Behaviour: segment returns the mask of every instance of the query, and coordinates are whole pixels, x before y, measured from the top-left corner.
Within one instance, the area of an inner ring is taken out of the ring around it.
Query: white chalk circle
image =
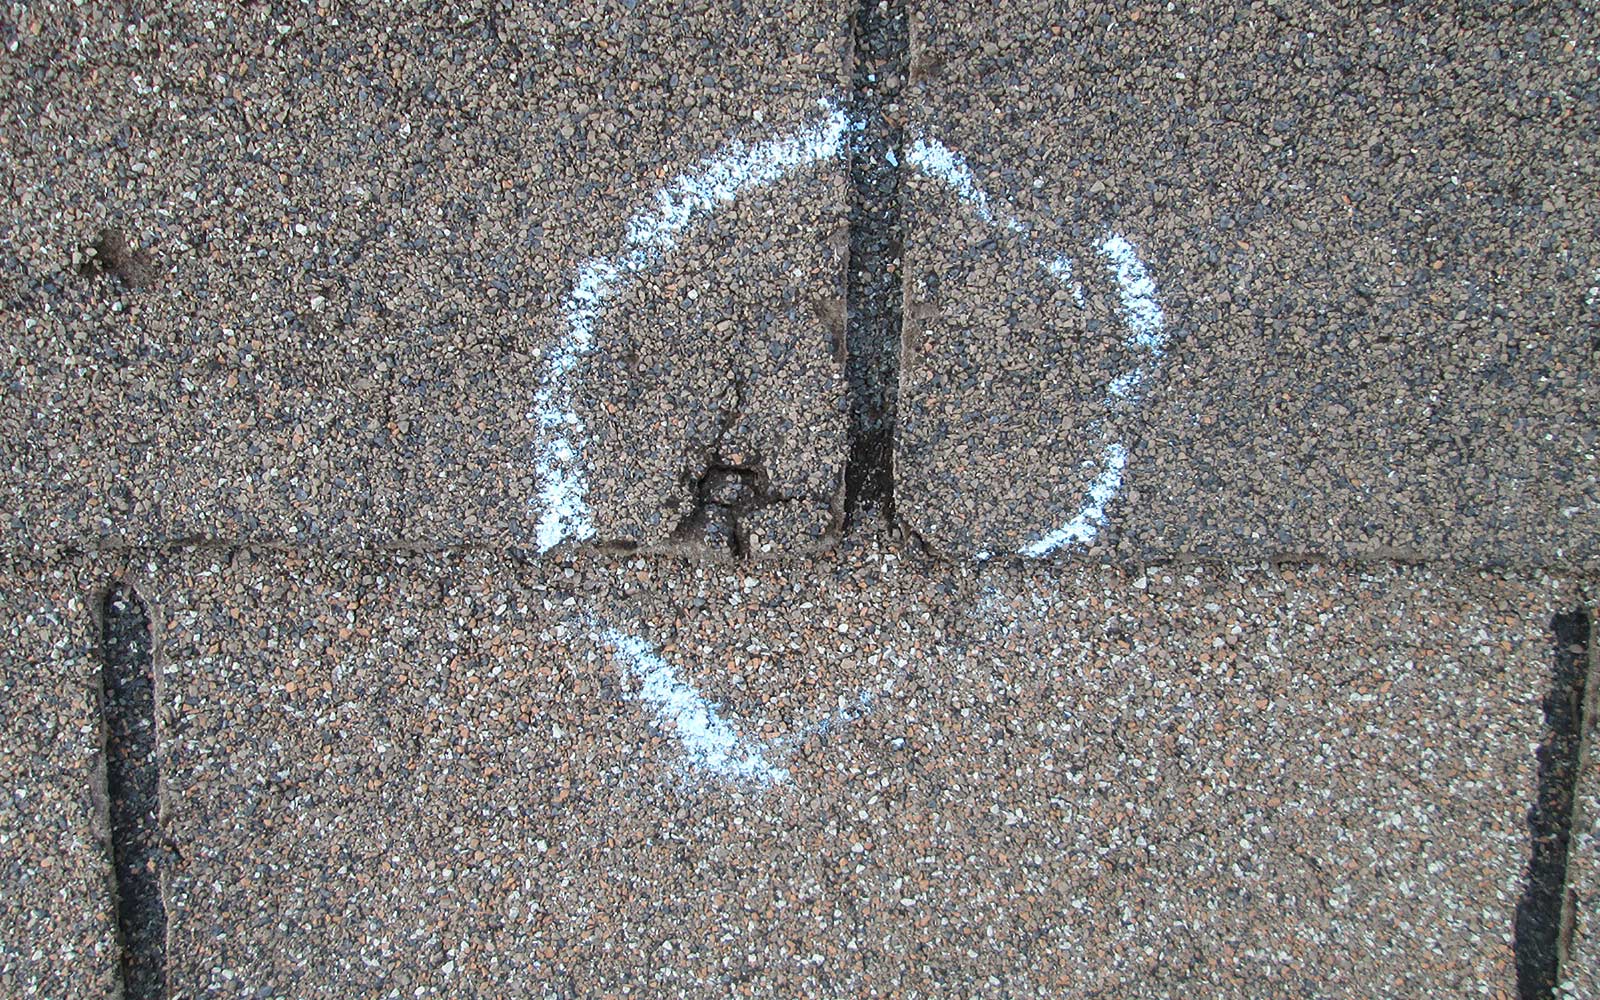
[[[1102,406],[1108,413],[1137,407],[1143,400],[1145,385],[1163,360],[1168,338],[1164,315],[1156,295],[1156,287],[1133,244],[1124,236],[1107,229],[1095,249],[1117,288],[1127,335],[1124,343],[1137,360],[1133,367],[1114,376],[1106,386]],[[1043,558],[1068,545],[1084,545],[1092,541],[1106,522],[1106,506],[1120,494],[1129,453],[1126,443],[1103,433],[1103,424],[1096,420],[1088,429],[1087,438],[1101,438],[1098,457],[1085,459],[1086,466],[1099,468],[1077,510],[1060,525],[1045,530],[1017,550],[1025,558]],[[1027,228],[1012,215],[997,216],[966,160],[936,141],[918,138],[905,157],[908,166],[947,186],[983,223],[1000,226],[1029,239]],[[1064,284],[1081,307],[1086,302],[1071,256],[1043,250],[1035,258],[1039,266]],[[992,554],[983,552],[978,559],[986,559]]]
[[[627,222],[623,249],[613,256],[592,258],[580,267],[566,303],[566,335],[547,353],[544,371],[536,393],[532,417],[539,429],[536,463],[540,482],[536,541],[541,553],[565,541],[583,541],[595,535],[588,495],[583,422],[575,411],[570,382],[584,357],[594,350],[596,330],[609,303],[641,275],[651,271],[676,249],[682,232],[742,195],[767,186],[802,169],[840,156],[847,125],[846,115],[830,105],[821,121],[791,136],[751,145],[735,143],[657,191],[650,206],[635,213]]]
[[[847,135],[862,128],[832,102],[823,102],[821,118],[794,133],[755,144],[734,143],[673,179],[627,221],[621,249],[612,255],[594,257],[579,266],[565,304],[564,336],[546,352],[530,418],[536,423],[536,543],[541,554],[565,542],[582,542],[596,536],[589,500],[585,426],[576,409],[572,383],[593,348],[609,304],[674,253],[684,232],[744,195],[775,184],[798,172],[845,156]],[[612,647],[619,668],[640,681],[640,699],[651,706],[658,725],[677,734],[691,767],[720,778],[771,784],[789,781],[788,771],[769,761],[764,749],[742,735],[646,641],[584,617],[591,637]],[[1128,334],[1125,343],[1138,362],[1109,381],[1102,404],[1108,413],[1137,407],[1167,348],[1165,322],[1153,281],[1132,242],[1107,229],[1095,250],[1117,287]],[[1042,559],[1063,547],[1090,543],[1105,524],[1107,507],[1121,492],[1129,448],[1095,421],[1087,434],[1101,443],[1084,464],[1097,471],[1075,511],[1059,525],[1047,526],[1017,551],[1020,556]],[[905,166],[947,186],[980,220],[1029,238],[1028,229],[1013,216],[997,213],[966,160],[936,140],[918,137],[906,152]],[[1081,306],[1084,297],[1071,256],[1041,250],[1036,263],[1065,285]],[[846,720],[836,714],[816,725],[824,727]]]

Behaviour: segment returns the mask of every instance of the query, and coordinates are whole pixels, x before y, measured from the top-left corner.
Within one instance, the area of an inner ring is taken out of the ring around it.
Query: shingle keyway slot
[[[106,776],[116,888],[123,996],[128,1000],[163,1000],[166,996],[165,944],[166,918],[159,877],[163,852],[159,822],[159,770],[155,718],[155,685],[151,623],[147,608],[132,589],[118,583],[106,593],[102,610],[102,674],[106,756]]]

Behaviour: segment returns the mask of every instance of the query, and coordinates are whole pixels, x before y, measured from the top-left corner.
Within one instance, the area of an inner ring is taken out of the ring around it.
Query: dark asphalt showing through
[[[900,163],[905,129],[896,104],[906,81],[909,33],[904,2],[880,3],[863,0],[855,12],[852,78],[852,126],[849,171],[852,191],[847,302],[847,371],[850,401],[850,448],[846,468],[846,527],[854,526],[870,510],[893,519],[895,434],[902,319],[902,232]]]
[[[133,590],[119,584],[108,591],[103,605],[102,642],[107,780],[116,889],[124,1000],[158,1000],[166,994],[166,917],[160,884],[161,840],[159,826],[159,761],[156,746],[153,644],[148,610]]]
[[[1514,937],[1519,995],[1525,1000],[1545,1000],[1553,996],[1558,980],[1571,827],[1584,721],[1583,714],[1591,624],[1587,610],[1580,609],[1553,618],[1554,656],[1552,685],[1544,701],[1547,735],[1538,750],[1539,778],[1537,797],[1527,817],[1533,843],[1526,887],[1516,911]]]

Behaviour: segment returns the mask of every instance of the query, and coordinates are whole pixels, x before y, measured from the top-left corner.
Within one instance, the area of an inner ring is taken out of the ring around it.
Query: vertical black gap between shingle
[[[1543,702],[1546,732],[1538,751],[1538,786],[1535,801],[1527,816],[1533,842],[1526,886],[1516,910],[1513,942],[1519,995],[1524,1000],[1546,1000],[1553,997],[1557,981],[1567,865],[1579,755],[1581,749],[1591,623],[1588,612],[1582,609],[1553,617],[1554,658],[1552,684]]]
[[[166,1000],[166,918],[160,885],[161,837],[158,823],[160,778],[156,744],[154,667],[151,623],[147,608],[132,589],[118,583],[104,597],[101,641],[106,767],[123,989],[125,1000]]]
[[[909,28],[903,0],[857,0],[854,23],[849,171],[852,191],[847,289],[847,373],[850,408],[850,445],[845,474],[845,509],[847,529],[872,512],[892,520],[894,513],[894,452],[902,315],[902,231],[900,173],[904,129],[897,101],[905,84],[908,62]]]

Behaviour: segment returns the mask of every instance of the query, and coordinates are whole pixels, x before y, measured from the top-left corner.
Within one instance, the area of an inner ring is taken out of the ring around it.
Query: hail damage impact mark
[[[850,453],[846,465],[846,528],[869,506],[893,517],[894,451],[902,317],[900,190],[908,171],[946,185],[979,220],[1033,240],[1027,225],[996,207],[966,159],[935,139],[917,135],[910,143],[885,112],[905,70],[895,36],[906,31],[903,9],[885,2],[860,15],[868,50],[884,60],[882,80],[869,62],[858,64],[857,114],[849,115],[825,99],[821,119],[790,134],[752,145],[735,142],[667,184],[627,221],[622,249],[580,265],[566,303],[564,334],[547,351],[530,418],[538,427],[535,462],[539,486],[533,500],[538,551],[596,537],[589,494],[586,429],[574,403],[575,380],[594,346],[610,303],[679,248],[684,233],[740,197],[845,154],[847,135],[853,192],[846,363],[850,400]],[[1138,360],[1107,383],[1102,406],[1108,414],[1131,411],[1141,405],[1149,383],[1164,359],[1170,337],[1154,281],[1132,241],[1107,228],[1094,249],[1118,289],[1128,346]],[[1085,456],[1080,464],[1092,474],[1085,495],[1018,551],[1023,556],[1040,559],[1064,547],[1091,543],[1108,520],[1107,507],[1121,493],[1130,447],[1098,418],[1084,428]],[[1082,302],[1085,296],[1071,257],[1038,246],[1037,263]]]
[[[537,517],[535,536],[540,553],[563,543],[587,541],[596,535],[589,498],[585,427],[575,408],[573,379],[596,344],[597,334],[610,304],[638,279],[656,268],[677,249],[683,233],[741,196],[773,184],[794,173],[837,157],[847,126],[845,113],[824,102],[821,119],[789,135],[752,145],[736,142],[673,179],[657,192],[651,205],[636,212],[626,223],[622,248],[609,256],[596,256],[580,266],[565,306],[565,331],[547,352],[530,417],[539,430],[534,461],[540,486],[532,504]]]

